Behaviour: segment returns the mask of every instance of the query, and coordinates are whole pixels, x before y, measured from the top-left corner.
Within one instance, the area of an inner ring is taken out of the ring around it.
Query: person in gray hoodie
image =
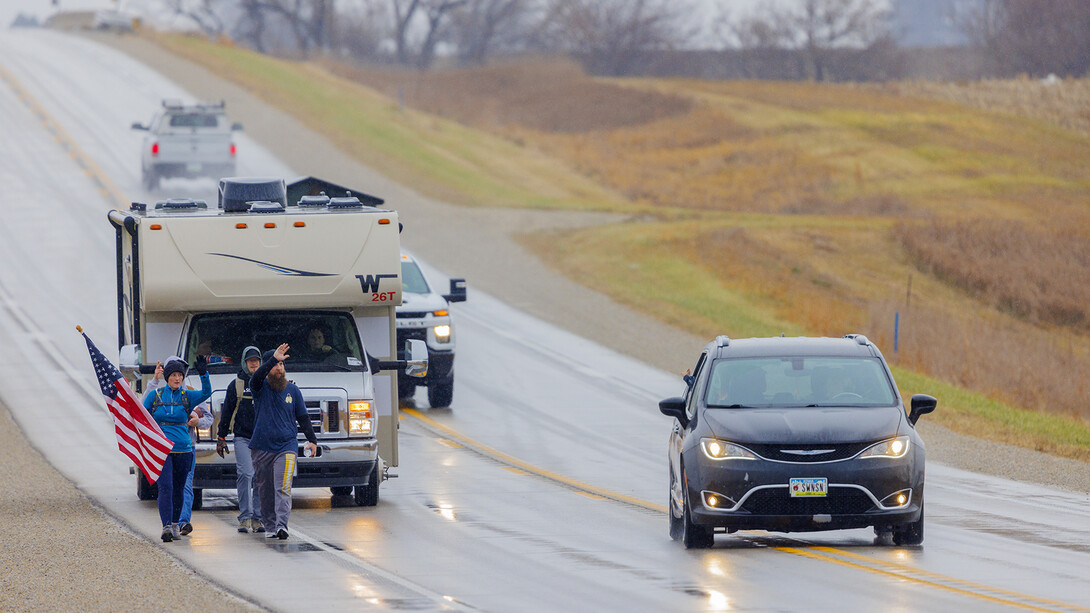
[[[254,471],[249,443],[253,433],[255,419],[253,397],[250,386],[251,374],[261,366],[261,352],[256,346],[248,346],[243,350],[242,359],[243,365],[232,384],[228,386],[222,408],[217,434],[217,452],[221,457],[230,452],[226,439],[227,433],[232,433],[235,453],[236,473],[236,483],[239,511],[237,529],[239,533],[254,532],[264,532],[258,501]]]

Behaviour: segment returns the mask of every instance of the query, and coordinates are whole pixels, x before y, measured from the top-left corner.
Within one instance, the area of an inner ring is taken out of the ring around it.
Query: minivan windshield
[[[720,359],[713,364],[706,390],[705,401],[710,408],[782,407],[892,406],[896,404],[894,389],[879,358],[852,357],[762,357],[756,358]]]
[[[247,346],[255,346],[262,352],[277,348],[281,343],[289,343],[288,357],[284,364],[289,371],[327,371],[332,370],[361,371],[365,369],[366,358],[354,320],[349,313],[329,311],[252,311],[244,312],[210,313],[195,316],[186,336],[183,356],[192,366],[198,354],[207,355],[210,373],[234,372],[241,367],[241,355]]]
[[[403,259],[401,263],[402,281],[402,292],[418,294],[428,294],[430,291],[426,281],[420,269],[416,263],[410,260]]]

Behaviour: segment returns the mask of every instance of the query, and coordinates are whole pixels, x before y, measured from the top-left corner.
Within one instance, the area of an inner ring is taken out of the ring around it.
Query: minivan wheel
[[[712,528],[697,525],[693,523],[690,510],[691,506],[686,479],[686,483],[684,489],[684,506],[682,516],[682,541],[686,549],[701,549],[713,547],[714,542],[714,533]]]
[[[677,508],[674,499],[673,492],[675,481],[673,470],[670,470],[668,497],[669,533],[672,540],[681,540],[683,535],[683,529],[682,510]]]
[[[900,546],[908,546],[921,545],[924,539],[924,510],[921,503],[921,512],[917,521],[895,528],[893,532],[893,544]]]

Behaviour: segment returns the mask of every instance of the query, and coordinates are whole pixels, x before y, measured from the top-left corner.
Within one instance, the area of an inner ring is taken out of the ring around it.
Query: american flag
[[[106,359],[87,336],[83,334],[87,344],[93,366],[108,409],[113,416],[119,449],[139,467],[151,484],[156,482],[173,444],[165,435],[135,395],[118,369]]]

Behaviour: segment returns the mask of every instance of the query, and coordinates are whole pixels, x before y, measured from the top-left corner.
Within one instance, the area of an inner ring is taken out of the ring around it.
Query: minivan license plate
[[[790,478],[789,483],[790,497],[826,496],[828,492],[828,482],[827,478]]]

